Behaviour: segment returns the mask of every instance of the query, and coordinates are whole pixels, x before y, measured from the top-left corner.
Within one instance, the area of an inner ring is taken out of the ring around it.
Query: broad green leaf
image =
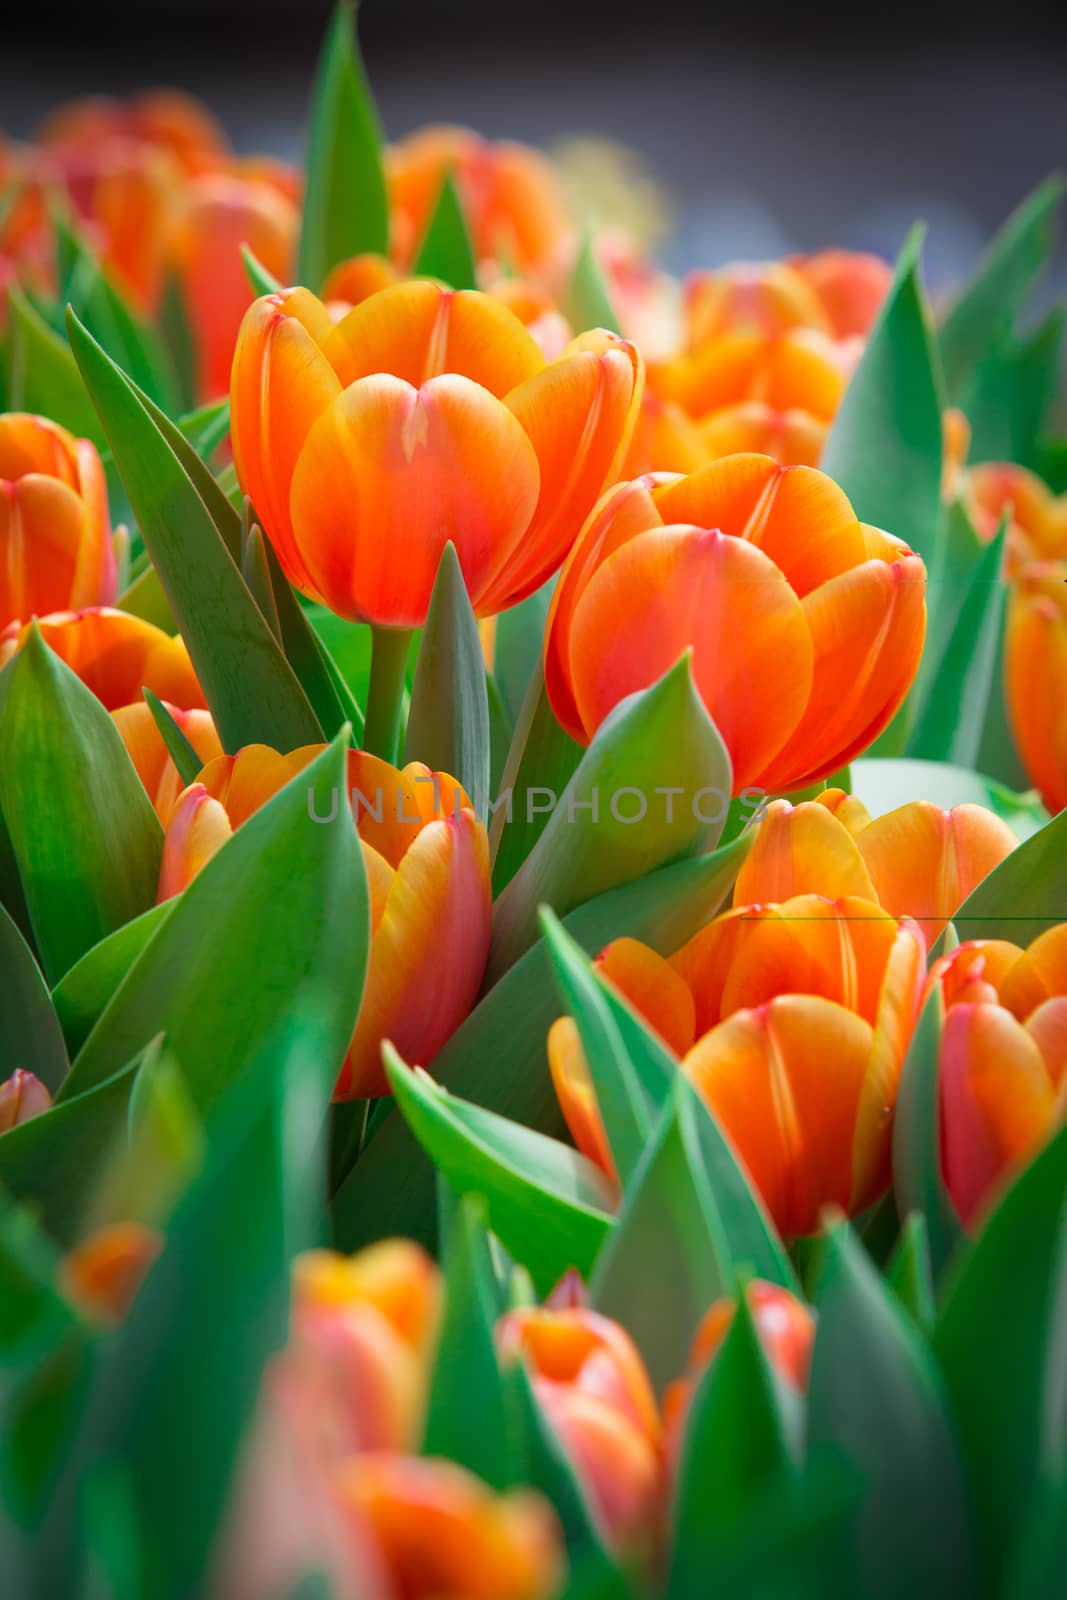
[[[444,1178],[458,1195],[476,1194],[484,1198],[490,1227],[515,1259],[529,1271],[539,1292],[546,1295],[566,1270],[573,1265],[586,1277],[612,1225],[613,1194],[598,1169],[570,1147],[457,1097],[424,1073],[407,1068],[387,1045],[387,1071],[400,1113]]]
[[[203,761],[162,701],[149,688],[143,687],[142,693],[169,755],[174,764],[183,785],[188,785],[195,781],[203,767]]]
[[[600,328],[619,334],[622,330],[595,254],[592,236],[587,232],[581,245],[567,294],[565,308],[572,326],[579,332],[591,329]]]
[[[547,908],[541,914],[541,929],[563,1006],[575,1022],[604,1128],[621,1182],[627,1185],[644,1152],[657,1114],[669,1096],[669,1088],[654,1101],[646,1095],[607,1000],[592,973],[582,949]]]
[[[977,804],[992,810],[1010,825],[1021,839],[1028,838],[1048,822],[1048,815],[1034,794],[1017,794],[978,772],[941,762],[908,758],[867,758],[853,763],[853,793],[862,801],[873,817],[878,817],[916,800],[928,800],[947,810],[959,804]]]
[[[497,980],[536,940],[538,907],[546,903],[561,915],[592,898],[675,860],[713,849],[725,820],[732,786],[731,759],[693,684],[687,654],[657,684],[622,701],[599,728],[531,852],[495,903],[488,969],[489,981]]]
[[[363,713],[332,658],[326,645],[313,628],[291,585],[283,572],[273,547],[267,541],[264,551],[270,577],[274,609],[278,622],[282,647],[289,662],[298,678],[327,737],[334,738],[347,723],[360,735],[363,727]]]
[[[691,1342],[704,1312],[715,1298],[734,1293],[734,1277],[704,1172],[691,1101],[678,1088],[664,1109],[653,1136],[625,1192],[620,1217],[599,1258],[590,1290],[596,1309],[622,1323],[638,1345],[658,1393],[685,1368]]]
[[[177,902],[172,900],[154,906],[118,929],[92,948],[66,972],[51,994],[69,1054],[76,1055],[127,972],[161,922],[171,913]]]
[[[892,1148],[894,1190],[901,1223],[906,1223],[910,1213],[919,1213],[924,1220],[929,1253],[935,1277],[939,1276],[955,1251],[961,1235],[960,1222],[944,1185],[941,1167],[939,1056],[945,1009],[939,985],[931,990],[912,1036],[901,1073],[894,1116]]]
[[[227,437],[230,427],[230,405],[228,397],[206,403],[184,414],[177,419],[176,427],[199,457],[207,461]]]
[[[281,633],[267,559],[266,544],[262,530],[258,524],[252,524],[243,545],[241,564],[241,574],[249,591],[276,639],[281,643]]]
[[[88,248],[84,239],[63,220],[56,218],[60,246],[71,253],[71,270],[62,299],[68,303],[68,317],[72,312],[120,368],[170,417],[180,410],[179,386],[163,339],[154,326],[132,308],[112,278]]]
[[[1053,422],[1059,395],[1065,315],[1063,308],[1055,308],[1026,339],[1009,338],[989,351],[972,371],[960,402],[971,428],[970,460],[974,461],[1011,460],[1033,469],[1040,467],[1044,442]]]
[[[337,4],[320,58],[311,105],[304,207],[297,266],[297,280],[318,293],[331,269],[346,259],[368,251],[386,256],[389,245],[388,199],[382,160],[382,134],[357,43],[353,5]]]
[[[186,295],[175,269],[169,268],[165,273],[157,321],[158,329],[175,377],[181,405],[186,408],[195,404],[197,389],[197,341],[191,322]]]
[[[241,255],[247,276],[253,291],[257,297],[283,292],[283,286],[258,259],[248,245],[241,245]]]
[[[32,1366],[44,1351],[53,1347],[78,1324],[72,1306],[60,1295],[57,1285],[60,1256],[51,1241],[47,1239],[29,1211],[18,1206],[9,1194],[0,1189],[0,1369],[6,1375],[20,1365]]]
[[[513,878],[544,831],[555,801],[562,795],[583,757],[583,749],[560,727],[549,704],[539,661],[519,714],[492,812],[490,838],[493,860],[493,891],[498,896]]]
[[[338,739],[241,826],[195,878],[132,965],[80,1051],[62,1092],[67,1099],[104,1080],[161,1031],[181,1064],[195,1105],[204,1110],[217,1100],[262,1044],[289,1014],[302,984],[309,979],[327,988],[332,998],[327,1065],[338,1071],[353,1030],[361,996],[368,944],[369,916],[362,855],[349,806],[331,803],[345,793],[345,749]]]
[[[93,945],[153,904],[157,890],[163,833],[112,719],[94,695],[47,646],[35,626],[10,667],[0,720],[0,800],[46,976],[53,982]]]
[[[931,567],[941,518],[942,402],[936,352],[919,271],[921,230],[914,230],[900,251],[894,282],[837,413],[820,465],[847,493],[858,517],[905,540]]]
[[[407,725],[404,753],[405,762],[420,761],[435,771],[446,772],[461,782],[479,817],[485,821],[489,800],[490,764],[489,717],[485,668],[478,629],[454,546],[450,541],[442,554],[421,639]]]
[[[547,954],[542,940],[486,996],[429,1065],[435,1077],[457,1095],[543,1133],[558,1136],[565,1132],[547,1066],[546,1037],[560,1010]],[[736,841],[712,856],[676,864],[586,904],[563,919],[563,924],[589,954],[614,938],[629,934],[663,953],[672,953],[714,916],[724,900],[749,847],[748,839]],[[333,1204],[338,1243],[347,1250],[386,1234],[410,1234],[431,1244],[435,1236],[432,1169],[400,1116],[387,1113]]]
[[[1008,792],[1030,791],[1016,796],[1017,803],[1027,806],[1031,816],[1038,818],[1038,825],[1049,819],[1035,791],[1030,788],[1028,775],[1021,760],[1011,726],[1006,690],[1005,650],[1007,618],[1004,614],[998,645],[995,679],[996,687],[988,703],[977,763],[978,770],[1007,788]],[[1035,829],[1031,826],[1020,828],[1015,819],[1008,817],[1023,838]]]
[[[7,398],[7,409],[41,414],[61,424],[77,437],[89,438],[100,450],[106,448],[106,439],[67,342],[48,326],[17,287],[12,286],[7,294],[11,320],[10,373],[10,391]]]
[[[204,1152],[202,1121],[190,1097],[180,1066],[161,1037],[152,1041],[141,1054],[131,1087],[124,1132],[87,1197],[82,1229],[87,1232],[119,1222],[135,1220],[150,1226],[165,1228],[175,1204],[200,1167]]]
[[[915,1211],[908,1214],[902,1226],[898,1243],[886,1268],[885,1281],[920,1330],[925,1334],[932,1329],[935,1318],[934,1285],[926,1221],[923,1213]]]
[[[923,701],[915,712],[915,721],[907,746],[909,755],[934,761],[943,760],[968,769],[976,764],[991,694],[999,690],[996,673],[1006,590],[1002,569],[1006,531],[1003,527],[999,535],[989,544],[975,567],[965,599]]]
[[[1026,840],[978,884],[953,918],[961,940],[984,939],[1006,939],[1024,947],[1052,925],[1067,920],[1067,814],[1065,810]]]
[[[202,481],[190,477],[188,457],[199,460],[177,431],[164,432],[136,389],[73,316],[67,320],[74,353],[104,424],[141,530],[184,638],[225,748],[233,751],[248,743],[263,742],[285,751],[321,740],[322,732],[309,701],[240,574],[223,532],[224,510],[212,501],[203,479],[215,484],[201,462]]]
[[[172,635],[179,631],[155,567],[148,562],[131,579],[116,601],[117,608],[142,618]]]
[[[453,175],[447,174],[445,178],[424,236],[417,252],[413,268],[414,275],[434,278],[442,281],[455,290],[472,290],[478,288],[473,247]]]
[[[468,1469],[499,1492],[516,1484],[522,1467],[516,1451],[517,1420],[514,1399],[500,1371],[495,1342],[496,1306],[488,1242],[479,1204],[472,1197],[460,1201],[450,1226],[444,1261],[445,1307],[437,1346],[421,1452],[425,1455],[444,1457]],[[471,1396],[477,1396],[478,1424],[471,1427]]]
[[[1055,213],[1065,185],[1055,176],[1045,181],[1009,218],[994,239],[969,285],[961,293],[940,328],[939,341],[949,399],[960,396],[972,371],[986,353],[1012,331],[1026,295],[1050,255],[1055,237]]]
[[[676,1481],[667,1600],[685,1600],[699,1593],[746,1521],[754,1499],[773,1485],[780,1493],[795,1470],[780,1386],[771,1371],[746,1299],[742,1294],[723,1343],[695,1387],[685,1427]]]
[[[1062,1574],[1067,1570],[1067,1469],[1041,1483],[1029,1509],[1025,1512],[1013,1566],[1012,1580],[1005,1590],[1009,1600],[1046,1600],[1062,1586]]]
[[[517,727],[530,685],[540,667],[545,629],[551,596],[556,583],[553,579],[515,606],[500,614],[495,621],[493,652],[493,675],[499,689],[504,709],[513,728]]]
[[[4,1019],[0,1036],[0,1084],[19,1068],[31,1072],[54,1094],[69,1070],[67,1051],[59,1021],[42,974],[19,929],[0,903],[0,1015]]]
[[[977,1514],[976,1525],[990,1592],[1009,1562],[1021,1517],[1035,1493],[1042,1470],[1057,1455],[1062,1464],[1064,1446],[1062,1406],[1057,1417],[1052,1401],[1061,1398],[1067,1283],[1064,1212],[1067,1189],[1067,1128],[1062,1128],[1000,1199],[953,1271],[932,1343],[953,1403]]]

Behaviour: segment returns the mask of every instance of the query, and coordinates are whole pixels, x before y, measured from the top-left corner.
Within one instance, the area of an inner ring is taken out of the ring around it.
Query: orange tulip
[[[177,278],[194,337],[198,394],[203,401],[224,397],[228,390],[235,346],[243,317],[254,297],[241,254],[241,245],[248,245],[265,269],[283,282],[293,271],[299,216],[289,171],[262,162],[255,165],[231,163],[225,168],[204,173],[186,183],[177,201],[168,239],[168,258]]]
[[[477,260],[503,263],[526,273],[543,268],[572,225],[560,187],[550,164],[534,150],[512,142],[491,143],[465,128],[437,126],[423,129],[388,148],[386,160],[394,254],[402,267],[410,267],[434,210],[445,178],[451,175],[457,185]]]
[[[636,478],[651,472],[691,473],[721,453],[706,443],[706,428],[691,419],[677,402],[662,399],[646,388],[623,469],[624,478]]]
[[[491,910],[488,839],[464,792],[453,778],[414,762],[399,771],[362,750],[348,754],[348,782],[353,812],[362,843],[370,899],[371,943],[368,970],[357,1027],[334,1093],[341,1100],[389,1092],[380,1057],[382,1040],[389,1038],[406,1061],[427,1064],[467,1014],[476,999],[488,952]],[[180,892],[241,824],[318,754],[323,746],[306,746],[286,756],[257,744],[211,762],[177,800],[166,831],[160,877],[160,901]]]
[[[283,1357],[293,1398],[299,1395],[306,1419],[316,1428],[325,1454],[338,1460],[359,1450],[416,1450],[421,1432],[441,1299],[440,1274],[435,1264],[418,1245],[406,1240],[385,1240],[347,1258],[323,1249],[300,1256],[293,1267],[293,1322],[290,1343]]]
[[[93,143],[65,145],[50,154],[57,184],[66,192],[80,220],[83,233],[120,288],[147,314],[155,313],[162,295],[166,265],[166,237],[170,211],[183,179],[181,167],[167,149],[122,136]]]
[[[409,281],[372,295],[334,326],[323,304],[303,289],[256,301],[243,322],[234,362],[231,399],[234,454],[239,479],[295,586],[351,619],[404,628],[422,624],[445,542],[453,541],[475,610],[483,616],[505,609],[538,588],[557,568],[596,497],[619,471],[640,399],[643,369],[636,349],[608,333],[586,334],[547,366],[533,337],[511,313],[482,293],[449,291],[430,281]]]
[[[136,770],[162,824],[166,827],[183,786],[180,777],[147,704],[143,700],[114,710],[112,716]],[[205,765],[225,753],[209,711],[198,709],[186,710],[174,705],[166,705],[167,710]]]
[[[723,407],[710,415],[699,426],[707,460],[743,452],[763,453],[770,456],[783,465],[818,465],[829,430],[829,424],[799,407],[777,410],[763,401],[753,400]]]
[[[410,1456],[363,1454],[338,1473],[336,1488],[341,1505],[368,1528],[397,1600],[551,1600],[565,1574],[562,1536],[554,1513],[543,1497],[527,1489],[496,1496],[484,1483],[451,1461]]]
[[[838,339],[867,335],[880,312],[893,280],[892,268],[880,257],[867,253],[830,249],[808,256],[793,257],[789,264],[809,285],[817,296],[831,333]]]
[[[367,252],[338,263],[329,273],[323,286],[321,297],[335,321],[339,321],[346,312],[381,290],[393,286],[399,279],[400,275],[397,269],[387,257],[371,252]]]
[[[810,1309],[787,1290],[762,1280],[754,1280],[746,1286],[745,1297],[759,1338],[769,1362],[780,1378],[799,1393],[806,1392],[815,1333],[815,1319]],[[664,1413],[670,1458],[676,1465],[693,1394],[709,1365],[713,1361],[725,1339],[736,1314],[737,1302],[730,1298],[720,1298],[711,1305],[702,1320],[693,1341],[686,1374],[669,1386],[665,1396]]]
[[[775,335],[799,328],[810,328],[828,334],[832,331],[818,293],[803,274],[786,262],[738,262],[713,271],[692,272],[686,283],[685,317],[689,348],[696,349],[715,336],[743,329]]]
[[[124,1221],[108,1225],[91,1234],[65,1258],[62,1271],[63,1287],[69,1299],[94,1321],[106,1326],[113,1326],[124,1320],[147,1272],[163,1249],[164,1240],[157,1231],[137,1222]]]
[[[921,560],[893,536],[859,523],[843,491],[814,468],[780,466],[766,456],[738,455],[711,464],[686,477],[647,477],[617,487],[605,496],[585,524],[566,563],[552,599],[545,638],[545,678],[552,709],[567,732],[584,744],[623,697],[653,684],[690,649],[694,681],[731,754],[735,795],[755,784],[771,791],[798,788],[824,777],[863,751],[892,718],[916,676],[925,632],[925,570]]]
[[[753,329],[741,329],[714,335],[691,350],[649,365],[649,385],[659,397],[677,402],[694,419],[703,420],[726,408],[757,401],[777,413],[799,410],[824,425],[833,420],[859,351],[855,341],[835,342],[817,330],[799,327],[786,332],[773,334]]]
[[[930,984],[940,984],[947,1009],[939,1058],[942,1161],[946,1186],[965,1226],[973,1228],[997,1191],[1029,1159],[1067,1115],[1067,923],[1049,929],[1024,950],[1006,941],[969,941],[931,968]]]
[[[0,630],[13,621],[65,608],[110,603],[116,596],[117,574],[108,513],[106,484],[100,457],[89,440],[77,440],[59,425],[42,417],[21,413],[0,414]]]
[[[582,1307],[555,1309],[532,1307],[508,1312],[498,1324],[497,1339],[504,1360],[525,1360],[536,1395],[581,1480],[607,1542],[616,1550],[649,1555],[661,1519],[664,1495],[661,1426],[653,1390],[642,1360],[627,1332],[614,1321]]]
[[[657,1005],[671,1028],[692,1026],[696,1042],[684,1054],[680,1066],[720,1120],[783,1236],[813,1232],[827,1203],[857,1212],[877,1198],[889,1182],[889,1140],[899,1072],[917,1012],[926,952],[917,927],[897,922],[871,901],[851,895],[833,901],[809,893],[775,904],[739,906],[710,923],[668,961],[649,951],[616,966],[616,984],[639,1012],[656,972],[665,969],[690,991],[693,1019],[664,982],[656,990]],[[553,1076],[564,1117],[579,1149],[612,1174],[605,1160],[606,1138],[582,1051],[564,1050],[557,1034]]]
[[[93,607],[77,611],[62,611],[39,617],[36,624],[46,644],[68,665],[107,708],[112,711],[140,699],[143,686],[151,689],[159,698],[185,708],[204,708],[205,702],[181,636],[171,637],[150,623],[125,612],[103,607]],[[12,623],[0,636],[0,668],[23,645],[31,624]]]
[[[52,112],[38,130],[37,140],[48,148],[83,149],[120,139],[142,143],[171,153],[189,171],[199,170],[204,163],[224,154],[228,144],[221,126],[202,103],[181,91],[155,89],[123,101],[101,97],[87,97],[69,101]]]
[[[51,1107],[52,1098],[48,1089],[31,1071],[19,1068],[6,1080],[0,1084],[0,1135],[16,1126],[29,1121],[45,1112]]]
[[[1011,729],[1026,771],[1049,811],[1054,814],[1067,807],[1067,562],[1034,564],[1023,573],[1010,594],[1005,648],[1006,696]]]
[[[892,915],[918,923],[929,949],[976,885],[1014,849],[1018,841],[1009,826],[987,808],[966,803],[945,811],[928,801],[913,801],[872,821],[861,801],[833,789],[795,806],[782,799],[771,803],[738,875],[734,898],[739,905],[781,900],[809,892],[835,897],[854,895],[877,902]]]

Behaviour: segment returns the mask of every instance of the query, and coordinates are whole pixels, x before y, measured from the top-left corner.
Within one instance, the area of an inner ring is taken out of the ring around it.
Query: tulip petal
[[[184,708],[205,708],[205,701],[181,636],[171,637],[148,622],[122,611],[97,606],[77,612],[58,612],[36,619],[45,643],[74,671],[109,711],[139,701],[143,687],[148,687],[161,699]],[[0,667],[24,643],[29,627],[29,623],[20,628],[10,629],[0,640]]]
[[[140,779],[162,824],[166,826],[183,785],[153,716],[144,700],[113,711],[112,716]],[[211,714],[201,710],[186,711],[169,704],[166,709],[205,765],[224,754]]]
[[[1067,635],[1067,590],[1060,567],[1050,565],[1023,576],[1009,602],[1005,648],[1006,670],[1006,694],[1012,732],[1028,774],[1050,812],[1055,814],[1067,806]]]
[[[224,806],[210,795],[201,783],[188,786],[175,805],[165,836],[161,862],[158,898],[160,903],[182,892],[206,863],[232,836],[232,827]]]
[[[1067,923],[1060,923],[1041,934],[1005,973],[998,984],[1001,1002],[1021,1021],[1027,1020],[1033,1010],[1045,1000],[1067,994]]]
[[[666,959],[648,946],[633,938],[623,937],[612,942],[600,952],[595,964],[603,977],[615,987],[675,1054],[681,1056],[689,1049],[695,1039],[695,1004],[689,987]]]
[[[1067,1080],[1067,996],[1062,995],[1040,1004],[1027,1019],[1025,1024],[1026,1030],[1040,1050],[1054,1088],[1061,1091]]]
[[[572,1017],[564,1016],[553,1022],[548,1034],[547,1049],[553,1086],[568,1130],[578,1150],[603,1171],[612,1182],[618,1184],[618,1174],[604,1127],[577,1026]]]
[[[920,1007],[925,976],[926,948],[919,927],[913,923],[903,923],[899,928],[886,963],[884,977],[878,999],[872,1048],[858,1106],[853,1143],[853,1179],[850,1208],[857,1211],[876,1200],[890,1182],[890,1141],[898,1087],[904,1059]]]
[[[879,898],[853,835],[826,806],[813,801],[793,806],[783,799],[770,804],[735,883],[734,898],[737,905],[784,901],[800,894],[818,894],[834,899],[849,895],[876,902]]]

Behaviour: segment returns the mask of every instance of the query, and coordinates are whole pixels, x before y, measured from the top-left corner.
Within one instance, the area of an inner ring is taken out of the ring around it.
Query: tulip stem
[[[363,744],[365,750],[392,764],[397,762],[404,699],[406,666],[412,630],[385,626],[372,626],[372,644],[371,667]]]

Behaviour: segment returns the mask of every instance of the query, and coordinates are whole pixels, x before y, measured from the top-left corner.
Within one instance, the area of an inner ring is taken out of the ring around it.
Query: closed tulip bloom
[[[48,1089],[31,1071],[20,1068],[0,1084],[0,1135],[44,1113],[51,1107],[52,1098]]]
[[[614,1321],[582,1307],[555,1309],[532,1307],[507,1313],[498,1325],[497,1342],[504,1358],[526,1362],[538,1400],[582,1483],[607,1542],[613,1549],[639,1555],[650,1555],[663,1509],[663,1461],[660,1417],[650,1381],[638,1351],[626,1331]]]
[[[736,453],[753,452],[770,456],[782,465],[818,465],[829,430],[829,423],[798,407],[777,410],[763,401],[754,400],[724,407],[712,413],[698,426],[708,460]]]
[[[744,1294],[762,1347],[776,1375],[798,1393],[806,1392],[816,1325],[814,1316],[808,1306],[788,1291],[776,1285],[757,1279],[748,1284]],[[729,1297],[717,1299],[706,1312],[694,1337],[686,1374],[669,1386],[664,1399],[664,1417],[670,1458],[676,1467],[693,1394],[725,1340],[737,1310],[737,1301]]]
[[[524,273],[542,269],[573,228],[563,194],[552,166],[535,149],[512,142],[492,143],[465,127],[429,126],[390,146],[386,156],[394,253],[401,265],[409,268],[426,230],[446,178],[451,175],[457,186],[472,239],[476,260],[506,263]]]
[[[655,682],[690,650],[694,683],[730,751],[735,795],[752,785],[779,792],[814,783],[865,750],[899,708],[917,672],[925,631],[925,567],[902,541],[859,522],[842,490],[814,468],[780,466],[764,455],[738,455],[711,464],[686,477],[648,477],[618,486],[604,497],[584,526],[556,585],[545,633],[545,680],[552,708],[568,734],[586,744],[619,700]]]
[[[514,1490],[498,1496],[479,1479],[450,1460],[392,1454],[362,1454],[338,1472],[335,1485],[340,1504],[367,1528],[385,1571],[388,1594],[396,1600],[552,1600],[566,1571],[563,1544],[558,1522],[548,1502],[531,1490]]]
[[[704,270],[691,273],[685,285],[686,332],[691,350],[716,336],[745,328],[774,336],[797,328],[812,328],[828,334],[832,331],[818,294],[803,274],[784,261],[738,262],[713,271]]]
[[[1067,924],[1048,929],[1024,951],[1007,941],[968,941],[931,969],[931,984],[940,984],[946,1008],[939,1060],[942,1165],[946,1186],[964,1225],[973,1229],[1001,1187],[1030,1159],[1067,1115]]]
[[[625,478],[635,478],[651,472],[691,473],[720,453],[706,443],[706,429],[691,418],[677,402],[660,398],[646,388],[622,473]]]
[[[867,335],[881,310],[893,280],[893,268],[880,257],[869,253],[829,249],[810,255],[791,258],[790,265],[815,292],[831,333],[838,339]]]
[[[177,158],[185,170],[194,171],[225,153],[228,144],[221,126],[201,102],[179,90],[154,89],[122,101],[101,96],[74,99],[60,106],[42,123],[36,136],[46,148],[83,149],[120,139],[145,144],[166,151]]]
[[[148,705],[143,700],[114,710],[112,715],[133,764],[162,824],[166,826],[184,785]],[[187,710],[165,702],[165,707],[204,765],[225,754],[210,712],[200,709]]]
[[[116,597],[117,581],[103,468],[95,447],[87,440],[78,440],[47,418],[23,413],[0,414],[0,627],[52,611],[109,603]]]
[[[872,821],[861,802],[839,790],[831,790],[795,806],[782,799],[771,803],[738,875],[734,898],[741,904],[783,900],[799,894],[816,893],[834,897],[855,895],[877,902],[894,916],[918,923],[929,949],[974,888],[1014,849],[1018,841],[1008,825],[987,808],[967,803],[945,810],[927,801],[913,801]]]
[[[1027,773],[1049,811],[1055,815],[1067,805],[1067,562],[1047,562],[1031,566],[1019,579],[1010,595],[1005,647],[1006,696],[1011,730]]]
[[[441,1299],[440,1273],[431,1258],[411,1240],[384,1240],[348,1258],[325,1249],[306,1253],[294,1262],[292,1328],[289,1346],[284,1356],[291,1399],[298,1399],[326,1454],[340,1460],[358,1450],[415,1450],[421,1433]]]
[[[757,401],[778,415],[797,410],[819,423],[829,424],[836,412],[859,351],[855,342],[836,342],[816,330],[804,328],[773,334],[751,328],[715,334],[689,351],[648,365],[649,386],[660,398],[676,401],[693,419],[705,421],[722,410]]]
[[[383,290],[358,305],[335,326],[322,303],[304,290],[259,299],[245,317],[234,362],[231,400],[237,473],[291,581],[341,615],[386,626],[409,627],[423,623],[442,551],[453,541],[475,611],[485,617],[518,602],[553,574],[600,491],[620,470],[642,390],[642,364],[634,347],[608,333],[585,334],[550,364],[519,320],[488,296],[415,280]]]
[[[1067,559],[1067,495],[1056,496],[1038,475],[1015,463],[979,463],[968,469],[964,481],[964,499],[979,536],[988,541],[994,537],[1006,516],[1008,520],[1006,568],[1009,576],[1018,576],[1030,563]]]
[[[91,1320],[105,1327],[114,1326],[124,1320],[145,1276],[162,1251],[164,1240],[157,1231],[139,1222],[123,1221],[105,1226],[92,1233],[69,1253],[63,1262],[62,1283],[65,1293]]]
[[[477,995],[488,954],[491,912],[488,839],[464,792],[453,778],[413,762],[400,771],[361,750],[348,755],[348,791],[362,845],[370,903],[371,942],[368,969],[357,1027],[333,1094],[340,1100],[388,1093],[380,1056],[382,1040],[389,1038],[406,1061],[427,1065],[470,1010]],[[258,744],[210,762],[174,805],[165,836],[158,897],[161,901],[181,891],[242,823],[322,751],[323,746],[307,746],[285,755]]]
[[[205,700],[182,640],[129,613],[105,607],[92,607],[77,611],[61,611],[35,619],[45,643],[66,663],[111,712],[140,698],[143,687],[148,687],[161,699],[185,708],[204,708]],[[12,623],[0,636],[0,668],[21,648],[31,625]]]

